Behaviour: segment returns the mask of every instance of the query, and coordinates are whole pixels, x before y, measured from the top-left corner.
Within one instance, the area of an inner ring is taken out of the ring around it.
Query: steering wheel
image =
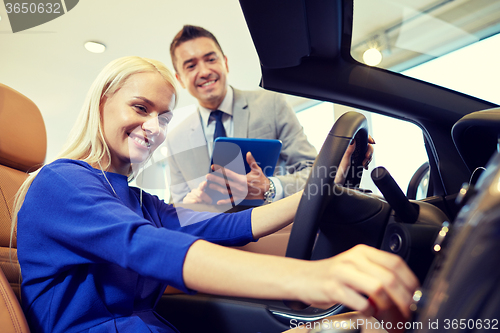
[[[356,139],[356,148],[351,160],[351,165],[346,178],[346,183],[359,183],[363,167],[362,162],[367,149],[368,137],[368,127],[366,118],[360,113],[351,111],[342,115],[335,123],[328,135],[314,163],[296,213],[286,253],[287,257],[310,260],[319,225],[319,219],[329,195],[323,195],[331,192],[334,185],[334,178],[346,150],[352,141]]]
[[[360,113],[351,111],[342,115],[335,123],[328,135],[315,161],[308,179],[296,213],[287,248],[286,257],[310,260],[320,224],[320,219],[328,202],[332,200],[332,191],[337,187],[334,183],[335,175],[346,150],[353,140],[356,140],[356,148],[351,159],[351,164],[344,184],[359,185],[363,168],[362,162],[366,153],[368,141],[368,126],[366,118]],[[285,301],[288,306],[294,309],[300,309],[306,307],[302,302]]]

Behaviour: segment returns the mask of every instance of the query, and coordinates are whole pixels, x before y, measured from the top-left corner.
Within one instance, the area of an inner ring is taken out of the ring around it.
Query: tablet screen
[[[282,145],[281,140],[263,139],[235,138],[221,137],[215,140],[211,164],[216,164],[222,166],[226,166],[230,169],[240,174],[247,174],[251,170],[246,160],[246,154],[250,151],[265,175],[269,177],[273,176],[274,172],[280,153]],[[238,161],[239,158],[243,161]]]
[[[246,160],[246,154],[250,151],[266,177],[272,177],[280,154],[282,144],[280,140],[262,139],[232,138],[222,137],[215,140],[211,163],[223,167],[241,175],[245,175],[251,171],[250,167]],[[231,185],[231,181],[225,178],[226,186],[229,192],[223,193],[207,188],[206,193],[212,198],[213,204],[220,200],[228,199]],[[250,206],[257,206],[262,204],[264,200],[244,200],[241,203],[241,199],[234,203]],[[209,173],[213,172],[210,168]]]

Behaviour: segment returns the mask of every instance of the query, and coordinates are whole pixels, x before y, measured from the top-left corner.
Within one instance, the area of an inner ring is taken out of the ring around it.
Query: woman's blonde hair
[[[62,150],[55,159],[64,158],[84,161],[92,165],[99,163],[104,157],[108,164],[102,165],[106,170],[110,164],[111,158],[109,149],[104,138],[101,116],[101,107],[104,97],[110,97],[119,90],[130,76],[137,73],[154,72],[159,73],[174,90],[174,99],[177,94],[176,89],[176,83],[173,75],[163,63],[155,60],[133,56],[118,58],[111,62],[102,70],[94,81],[89,90],[77,120],[71,131],[68,139]],[[29,187],[38,173],[40,169],[30,174],[17,192],[14,204],[14,212],[11,225],[10,246],[11,248],[15,231],[17,220],[17,214],[20,210]]]

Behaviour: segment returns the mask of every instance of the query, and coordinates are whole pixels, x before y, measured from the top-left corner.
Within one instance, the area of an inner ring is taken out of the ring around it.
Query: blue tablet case
[[[250,151],[266,176],[267,177],[271,177],[274,173],[275,168],[282,146],[281,140],[263,139],[235,138],[220,137],[214,141],[214,147],[211,162],[211,164],[217,164],[223,166],[234,164],[239,164],[234,160],[239,158],[240,153],[245,167],[245,174],[251,171],[250,167],[246,160],[246,154]],[[243,170],[232,170],[241,174]]]
[[[272,177],[281,151],[282,145],[281,140],[238,138],[220,137],[215,140],[211,163],[222,166],[240,174],[246,174],[252,170],[246,160],[246,155],[249,150],[267,177]],[[216,191],[211,189],[206,192],[211,196],[214,203],[228,197]],[[244,200],[240,205],[245,205],[254,206],[262,204],[264,200]],[[210,168],[209,172],[213,172]]]

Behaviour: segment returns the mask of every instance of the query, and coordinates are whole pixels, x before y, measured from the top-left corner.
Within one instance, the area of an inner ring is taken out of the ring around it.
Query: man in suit
[[[227,59],[215,37],[208,31],[200,27],[186,25],[175,37],[171,44],[170,52],[177,79],[182,87],[198,100],[199,104],[196,110],[167,135],[167,145],[170,157],[169,164],[172,201],[190,203],[211,202],[206,193],[206,177],[210,164],[216,120],[211,111],[217,110],[222,111],[222,122],[226,136],[235,137],[276,139],[281,140],[283,145],[274,177],[267,178],[256,164],[252,156],[245,156],[252,169],[246,176],[247,199],[263,199],[268,202],[274,201],[299,191],[304,185],[317,153],[315,149],[308,141],[294,112],[281,95],[263,90],[257,91],[241,91],[229,86],[227,81],[228,67]]]
[[[199,104],[193,112],[167,136],[167,145],[170,156],[169,160],[171,193],[171,201],[189,203],[208,203],[212,200],[206,195],[207,179],[216,182],[221,179],[211,174],[207,176],[213,147],[214,133],[221,130],[221,122],[226,136],[232,137],[276,139],[281,140],[283,145],[274,177],[267,178],[250,154],[246,158],[252,169],[247,175],[243,191],[248,199],[263,199],[268,203],[298,192],[304,185],[317,153],[314,147],[309,143],[295,114],[282,95],[263,90],[255,91],[241,91],[230,86],[227,81],[228,69],[227,59],[215,37],[208,31],[200,27],[185,25],[174,38],[171,44],[170,51],[177,78],[181,86],[197,99]],[[217,110],[218,116],[211,112]],[[218,184],[210,184],[215,188]]]

